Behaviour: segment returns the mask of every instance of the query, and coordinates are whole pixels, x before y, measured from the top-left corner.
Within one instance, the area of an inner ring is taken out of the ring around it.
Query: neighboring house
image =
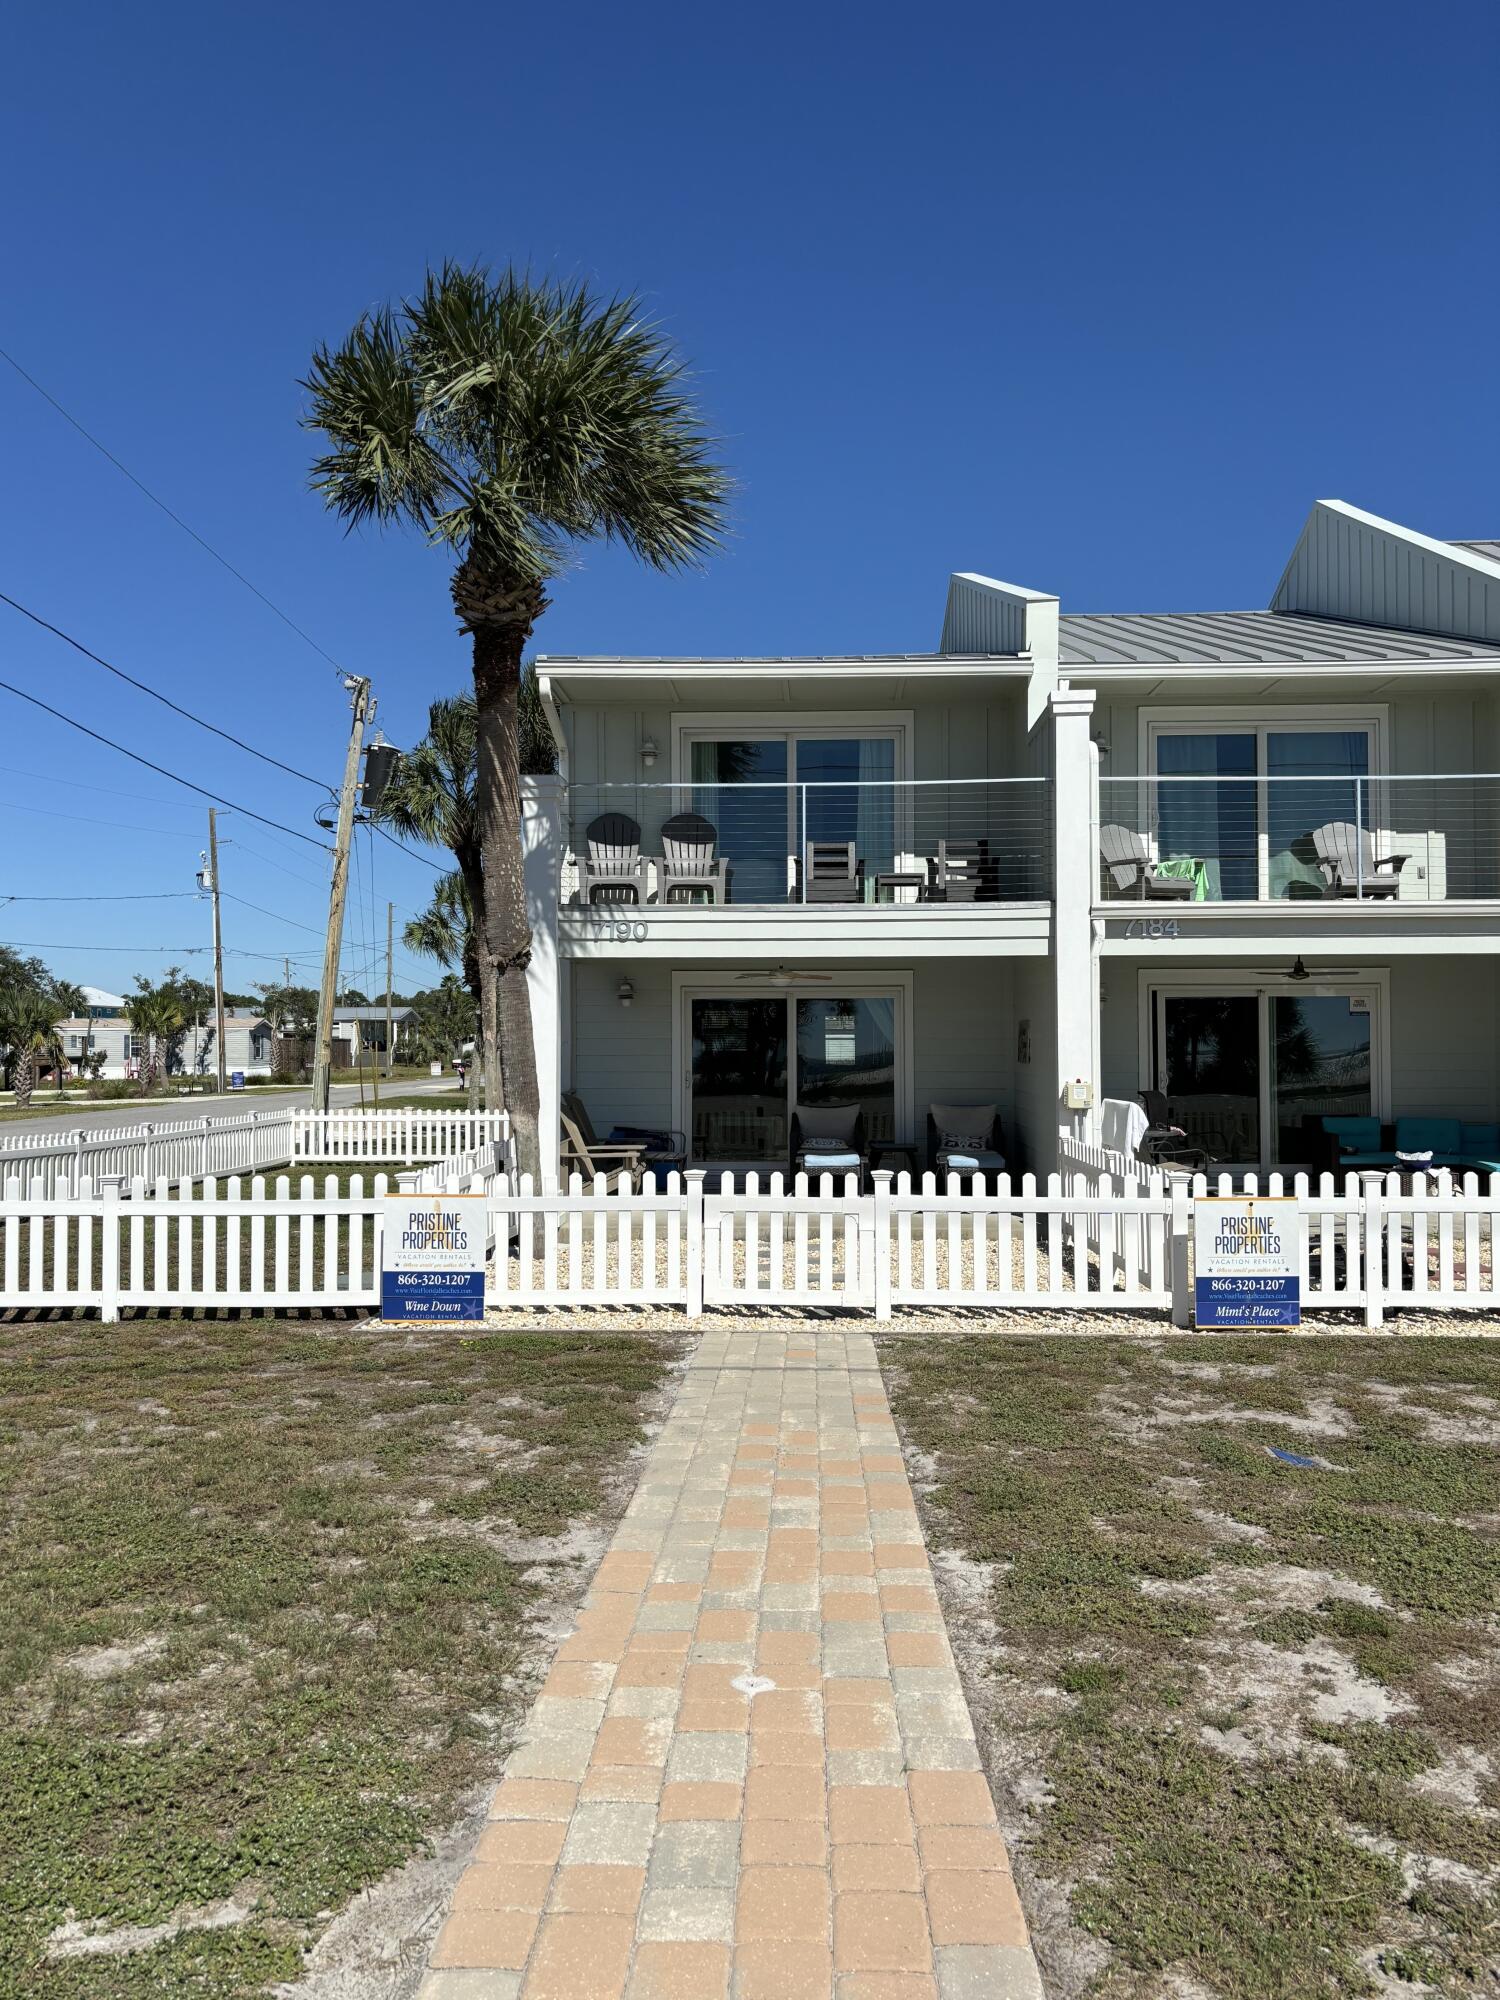
[[[119,1079],[137,1076],[145,1050],[144,1038],[132,1032],[128,1017],[129,1000],[91,987],[83,987],[89,1014],[65,1019],[58,1024],[64,1056],[70,1067],[80,1066],[86,1054],[104,1052],[103,1077]],[[269,1022],[257,1009],[226,1006],[225,1067],[228,1074],[267,1075],[272,1069],[272,1037]],[[210,1014],[202,1023],[194,1022],[184,1030],[170,1056],[168,1067],[173,1074],[210,1075],[217,1072],[216,1028]]]
[[[1059,1128],[1095,1136],[1100,1099],[1163,1089],[1178,1122],[1219,1161],[1244,1168],[1312,1164],[1322,1114],[1500,1116],[1500,542],[1441,543],[1338,502],[1318,502],[1265,611],[1095,615],[1064,612],[1057,598],[966,573],[952,577],[939,650],[920,655],[716,660],[541,656],[537,683],[559,744],[561,777],[527,780],[527,886],[536,940],[529,973],[543,1096],[544,1165],[555,1172],[558,1093],[576,1089],[595,1124],[676,1129],[696,1165],[786,1167],[794,1106],[859,1102],[868,1138],[926,1164],[929,1105],[995,1104],[1015,1168],[1055,1165]],[[1074,1113],[1063,1100],[1070,1083],[1095,1103]]]
[[[386,1048],[387,1014],[384,1004],[335,1007],[333,1018],[334,1062],[336,1066],[357,1065],[361,1047],[367,1058],[373,1055],[385,1056]],[[417,1017],[414,1009],[405,1005],[394,1005],[391,1011],[391,1023],[397,1053],[403,1040],[415,1025]]]

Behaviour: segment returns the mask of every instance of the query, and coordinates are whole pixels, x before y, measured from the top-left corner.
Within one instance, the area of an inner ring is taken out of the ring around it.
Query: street
[[[225,1117],[259,1109],[265,1111],[308,1106],[312,1100],[309,1087],[283,1090],[252,1089],[220,1095],[174,1097],[62,1106],[55,1114],[44,1113],[33,1119],[0,1120],[0,1137],[38,1139],[72,1134],[80,1129],[111,1129],[139,1123],[161,1124],[203,1117]],[[460,1109],[465,1102],[453,1076],[438,1078],[393,1079],[382,1087],[385,1097],[443,1096]],[[336,1083],[331,1088],[330,1108],[358,1108],[362,1102],[359,1083]],[[369,1078],[364,1083],[363,1104],[371,1108]],[[45,1100],[39,1095],[33,1102],[41,1106]]]

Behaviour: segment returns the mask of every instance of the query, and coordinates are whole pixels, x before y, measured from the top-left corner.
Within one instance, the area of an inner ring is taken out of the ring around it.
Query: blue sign
[[[1195,1323],[1200,1327],[1296,1326],[1300,1321],[1300,1205],[1292,1198],[1250,1196],[1234,1197],[1204,1196],[1194,1201]]]
[[[486,1200],[482,1194],[437,1194],[388,1196],[385,1201],[381,1277],[381,1315],[382,1319],[475,1324],[484,1322],[487,1248]]]
[[[244,1072],[236,1070],[231,1073],[230,1084],[231,1089],[238,1091],[245,1087]]]

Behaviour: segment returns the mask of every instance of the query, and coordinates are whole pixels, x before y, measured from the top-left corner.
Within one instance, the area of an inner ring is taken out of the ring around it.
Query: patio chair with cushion
[[[1001,1128],[995,1103],[972,1106],[930,1103],[928,1114],[928,1157],[936,1174],[998,1174],[1006,1169]]]
[[[864,899],[864,861],[857,857],[855,842],[809,842],[805,844],[803,872],[804,901],[808,903],[861,903]]]
[[[664,857],[657,870],[657,902],[669,904],[676,893],[691,901],[701,894],[717,906],[727,901],[728,862],[715,856],[717,835],[715,826],[700,814],[686,811],[667,819],[661,830]]]
[[[864,1132],[862,1107],[856,1104],[820,1105],[795,1105],[791,1129],[792,1171],[816,1177],[825,1173],[839,1175],[855,1173],[863,1180],[868,1156]]]
[[[641,829],[636,821],[623,813],[611,812],[600,815],[588,824],[585,836],[587,852],[577,859],[579,902],[586,906],[601,901],[645,903],[649,865],[640,854]]]
[[[605,1139],[600,1140],[582,1098],[576,1092],[564,1092],[561,1099],[565,1134],[569,1123],[589,1163],[577,1162],[581,1173],[618,1171],[622,1166],[637,1179],[647,1170],[656,1174],[659,1186],[668,1172],[683,1169],[687,1146],[683,1134],[669,1130],[616,1125]]]
[[[1099,830],[1100,853],[1109,877],[1120,896],[1142,900],[1192,900],[1195,893],[1195,882],[1190,876],[1166,876],[1159,874],[1144,836],[1119,824],[1105,824]]]
[[[1172,1120],[1166,1095],[1158,1090],[1144,1089],[1138,1095],[1149,1122],[1137,1150],[1138,1157],[1149,1166],[1173,1165],[1196,1171],[1206,1170],[1208,1163],[1208,1152],[1201,1147],[1190,1144],[1186,1130]]]
[[[1399,896],[1399,873],[1409,856],[1401,854],[1377,858],[1372,833],[1347,822],[1329,822],[1315,829],[1311,836],[1312,845],[1329,894],[1340,899],[1389,899]]]
[[[957,903],[999,899],[999,860],[992,858],[988,839],[954,839],[940,838],[937,843],[937,855],[928,861],[929,880],[925,898],[930,901]]]

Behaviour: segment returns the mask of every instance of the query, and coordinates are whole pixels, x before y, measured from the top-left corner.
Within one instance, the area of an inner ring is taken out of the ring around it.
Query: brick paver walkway
[[[628,1511],[535,1705],[431,1956],[421,2000],[988,2000],[1037,2000],[1041,1989],[943,1623],[870,1336],[731,1333],[704,1336]]]

